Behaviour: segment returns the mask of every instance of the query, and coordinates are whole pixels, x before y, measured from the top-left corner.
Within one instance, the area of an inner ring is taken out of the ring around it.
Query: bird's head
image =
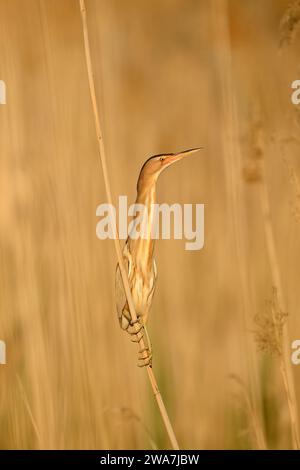
[[[150,157],[144,164],[141,169],[138,181],[137,188],[139,192],[144,187],[150,186],[155,183],[158,177],[162,172],[165,169],[174,163],[202,149],[203,147],[195,148],[176,153],[161,154]]]

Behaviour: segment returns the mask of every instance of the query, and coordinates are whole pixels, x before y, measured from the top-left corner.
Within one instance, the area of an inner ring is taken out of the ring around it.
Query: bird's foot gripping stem
[[[151,350],[147,347],[143,348],[141,348],[138,353],[138,367],[142,368],[143,367],[152,367],[152,354]]]
[[[132,337],[131,341],[138,343],[139,347],[138,356],[138,367],[145,367],[149,366],[152,367],[152,349],[150,340],[146,326],[141,323],[139,319],[135,320],[137,321],[131,323],[130,333]]]
[[[152,348],[150,338],[146,327],[144,324],[143,329],[143,333],[145,333],[146,334],[142,336],[143,340],[143,344],[140,340],[139,342],[138,363],[138,367],[148,367],[146,366],[152,367]]]
[[[126,317],[126,323],[124,316],[123,318],[124,324],[123,328],[129,333],[131,337],[131,342],[138,343],[139,347],[138,356],[138,367],[143,367],[152,366],[152,349],[150,339],[145,325],[142,323],[140,318],[134,321],[131,320]]]

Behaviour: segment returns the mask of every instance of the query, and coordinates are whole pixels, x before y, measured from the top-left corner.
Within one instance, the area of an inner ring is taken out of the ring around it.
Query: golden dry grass
[[[300,178],[299,145],[299,110],[290,102],[290,84],[299,77],[299,34],[293,32],[292,41],[282,41],[280,25],[288,6],[287,0],[230,1],[228,11],[224,1],[144,0],[87,0],[92,53],[113,195],[126,194],[134,201],[136,180],[142,162],[151,154],[205,145],[205,153],[167,171],[159,182],[158,197],[161,202],[204,202],[206,211],[205,248],[199,252],[185,252],[183,241],[158,241],[156,250],[159,278],[149,328],[154,347],[154,368],[180,444],[182,448],[291,448],[289,410],[277,360],[256,350],[253,318],[265,309],[265,300],[271,300],[274,281],[265,232],[266,220],[262,206],[260,185],[267,189],[277,259],[291,340],[300,338],[299,302],[300,226],[294,208],[299,206],[297,183]],[[84,58],[80,13],[77,0],[0,0],[0,31],[1,59],[0,78],[7,84],[7,104],[0,107],[0,184],[1,290],[0,339],[6,341],[8,364],[0,367],[0,448],[164,448],[168,443],[144,372],[136,368],[136,350],[120,330],[114,309],[114,277],[116,260],[112,241],[98,241],[95,235],[97,205],[106,199],[99,163]],[[300,366],[292,366],[297,397],[300,390]]]

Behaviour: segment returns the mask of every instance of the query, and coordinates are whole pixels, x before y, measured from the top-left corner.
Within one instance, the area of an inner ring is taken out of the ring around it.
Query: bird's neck
[[[140,204],[144,206],[146,217],[146,233],[144,237],[140,237],[135,240],[130,239],[130,245],[132,254],[135,258],[135,263],[143,270],[151,268],[153,260],[154,249],[155,241],[151,234],[153,234],[153,227],[155,220],[155,209],[154,205],[156,201],[156,182],[154,182],[141,190],[139,190],[137,195],[136,204]],[[139,210],[138,212],[137,218],[139,215]]]

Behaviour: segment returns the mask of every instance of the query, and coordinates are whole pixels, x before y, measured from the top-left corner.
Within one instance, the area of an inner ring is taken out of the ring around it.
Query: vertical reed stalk
[[[99,156],[103,174],[107,200],[109,204],[112,204],[112,197],[106,161],[106,156],[102,133],[97,101],[92,63],[91,58],[89,38],[86,14],[85,0],[79,0],[82,20],[85,54],[89,85],[91,99],[95,123],[95,127],[99,149]],[[161,416],[163,421],[172,446],[174,450],[179,450],[179,446],[172,426],[169,418],[160,392],[157,383],[154,373],[151,366],[147,366],[147,370],[152,389],[158,405]],[[132,320],[136,321],[137,317],[129,285],[128,278],[123,259],[117,228],[113,226],[114,236],[114,243],[125,293],[127,300]],[[141,341],[141,348],[144,349],[143,339]]]
[[[273,227],[271,219],[271,214],[268,190],[266,186],[266,174],[264,161],[261,164],[262,177],[260,185],[260,195],[264,224],[266,244],[273,284],[277,290],[278,300],[278,305],[280,310],[285,311],[285,304],[281,276],[275,242]],[[291,424],[293,447],[295,449],[300,449],[300,441],[298,419],[297,403],[295,390],[295,386],[293,377],[291,367],[287,359],[290,341],[289,340],[289,334],[287,326],[285,326],[283,332],[283,352],[280,358],[280,371],[285,392],[288,406]]]
[[[28,413],[31,423],[36,435],[38,443],[40,449],[42,448],[41,443],[42,440],[41,437],[36,420],[35,420],[33,412],[30,406],[28,398],[20,377],[17,373],[16,375],[17,381],[19,386],[22,398],[24,402],[25,407]]]
[[[241,151],[238,139],[238,124],[235,93],[233,86],[232,59],[230,36],[228,24],[228,0],[212,0],[212,10],[217,51],[216,58],[220,75],[222,106],[222,141],[224,157],[226,156],[225,165],[225,173],[232,229],[232,238],[235,244],[233,247],[235,260],[237,264],[240,298],[243,315],[243,329],[247,332],[251,310],[251,300],[248,287],[247,254],[246,240],[247,240],[245,213],[243,202],[244,195],[242,191],[240,178],[241,170]],[[247,384],[249,388],[249,401],[252,412],[250,416],[255,434],[256,446],[260,449],[266,449],[265,439],[261,421],[261,414],[258,389],[258,376],[253,347],[247,335],[245,342],[242,346],[247,368]]]

